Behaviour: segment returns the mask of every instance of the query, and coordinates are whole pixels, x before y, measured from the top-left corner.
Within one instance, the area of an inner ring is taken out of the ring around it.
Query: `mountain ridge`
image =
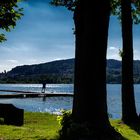
[[[14,67],[11,71],[9,71],[6,73],[0,73],[0,83],[40,83],[40,82],[45,80],[48,83],[73,83],[74,79],[74,58],[69,58],[71,59],[65,59],[52,61],[45,63],[36,64],[30,65],[26,65],[18,66]],[[121,60],[109,59],[107,61],[107,83],[117,83],[115,84],[121,83]],[[136,83],[140,83],[140,60],[134,60],[134,82]]]

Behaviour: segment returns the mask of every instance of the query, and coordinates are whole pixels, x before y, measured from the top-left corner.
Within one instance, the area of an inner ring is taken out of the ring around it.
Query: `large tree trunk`
[[[106,59],[108,31],[109,24],[110,8],[110,0],[96,0],[92,1],[82,0],[78,0],[74,15],[75,26],[76,32],[76,45],[75,68],[74,94],[72,114],[70,120],[64,115],[65,120],[64,120],[62,129],[61,134],[63,140],[94,140],[92,139],[101,140],[117,140],[122,137],[111,127],[108,116],[107,109],[106,85]]]
[[[137,116],[135,104],[134,92],[133,81],[133,45],[132,24],[131,7],[131,0],[121,0],[122,12],[122,31],[123,47],[122,64],[122,120],[126,123],[131,123],[137,121],[138,116]]]
[[[110,11],[110,5],[109,0],[94,0],[93,4],[84,0],[80,0],[76,8],[74,15],[75,26],[76,32],[76,45],[75,68],[75,74],[74,91],[74,95],[73,110],[72,114],[75,121],[80,123],[81,122],[87,122],[93,124],[96,129],[103,129],[111,126],[109,122],[107,110],[106,89],[106,59],[107,43],[108,31]]]

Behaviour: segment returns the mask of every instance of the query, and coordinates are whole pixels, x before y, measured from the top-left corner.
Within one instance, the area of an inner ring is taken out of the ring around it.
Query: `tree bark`
[[[109,0],[94,0],[93,4],[84,0],[80,0],[77,5],[75,10],[74,17],[76,33],[76,45],[75,68],[75,72],[74,91],[74,95],[73,110],[72,114],[75,121],[80,123],[81,122],[88,122],[94,125],[94,127],[98,129],[102,129],[110,127],[107,110],[106,87],[106,58],[107,46],[107,42],[109,23],[110,9],[110,5]]]
[[[137,121],[138,117],[136,112],[135,101],[134,94],[133,77],[133,41],[132,26],[133,22],[132,24],[131,7],[131,0],[121,0],[122,14],[122,31],[123,47],[122,64],[122,120],[126,123],[132,123],[136,121]]]

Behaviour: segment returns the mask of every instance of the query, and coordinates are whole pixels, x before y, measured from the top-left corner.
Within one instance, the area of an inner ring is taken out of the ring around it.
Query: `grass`
[[[46,113],[37,113],[25,112],[24,117],[24,125],[20,127],[9,125],[0,125],[0,140],[56,140],[56,139],[58,135],[58,131],[60,128],[60,127],[57,121],[57,116]],[[130,140],[140,140],[140,127],[139,125],[135,126],[128,126],[123,123],[119,120],[111,120],[111,123],[113,127],[127,139]],[[134,129],[135,127],[135,131]]]
[[[113,125],[115,129],[115,130],[119,132],[122,136],[128,140],[140,140],[140,134],[139,136],[140,132],[140,125],[138,124],[134,126],[133,124],[133,126],[129,126],[125,124],[120,120],[111,120],[112,127]]]
[[[59,128],[59,125],[56,119],[57,116],[56,115],[52,115],[47,113],[36,113],[26,112],[24,115],[24,125],[20,127],[9,125],[0,125],[0,140],[53,140],[57,137]]]

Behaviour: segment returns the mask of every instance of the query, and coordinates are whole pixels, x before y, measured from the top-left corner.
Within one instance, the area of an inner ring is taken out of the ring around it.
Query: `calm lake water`
[[[59,114],[61,109],[65,109],[67,110],[72,108],[72,104],[73,98],[71,97],[50,97],[45,99],[45,101],[41,98],[32,98],[14,99],[0,99],[0,103],[11,103],[15,105],[17,107],[24,109],[25,111],[40,112],[46,112],[55,113]],[[107,86],[108,96],[107,100],[108,104],[108,111],[112,118],[121,118],[121,85],[117,84],[108,84]],[[0,89],[14,90],[33,91],[40,92],[41,90],[42,85],[40,84],[0,84]],[[67,94],[65,93],[73,94],[73,84],[49,84],[45,87],[47,87],[46,92],[53,93],[62,93]],[[137,112],[140,113],[140,85],[136,85],[134,86],[135,90],[135,96],[136,102]],[[0,92],[0,94],[11,94],[13,93]]]

